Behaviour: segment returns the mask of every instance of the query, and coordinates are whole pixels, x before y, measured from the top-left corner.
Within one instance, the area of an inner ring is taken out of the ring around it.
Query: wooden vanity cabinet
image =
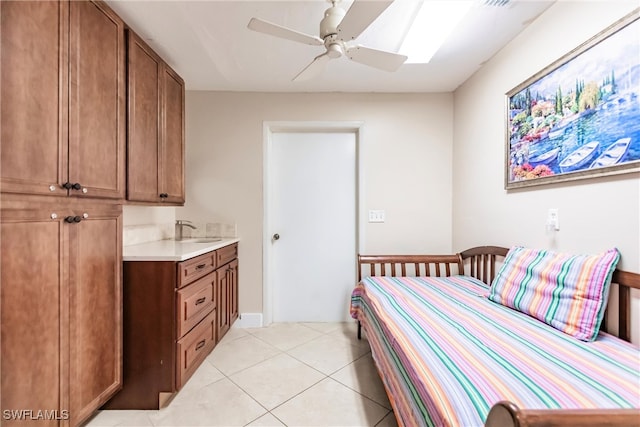
[[[1,337],[0,380],[0,411],[27,409],[56,411],[61,418],[68,413],[69,419],[39,421],[37,425],[79,425],[119,389],[122,381],[121,265],[122,208],[118,205],[79,201],[75,204],[48,202],[30,203],[4,195],[1,216],[0,240],[1,244],[0,287],[1,296],[0,319]],[[3,420],[2,426],[23,425],[24,421]]]
[[[238,303],[239,299],[238,292],[238,260],[234,259],[229,265],[227,272],[226,272],[230,277],[228,281],[229,285],[229,295],[230,307],[229,311],[230,317],[230,326],[238,319],[239,315],[239,308]]]
[[[129,95],[127,199],[131,201],[165,204],[181,205],[185,202],[184,178],[184,81],[138,36],[129,29],[128,34],[128,89]]]
[[[1,119],[0,188],[3,193],[10,193],[123,199],[125,195],[125,112],[126,107],[124,23],[105,3],[98,1],[1,1],[0,5],[1,51],[0,79]]]
[[[235,243],[184,261],[124,261],[124,349],[123,388],[105,405],[104,409],[157,409],[164,406],[176,392],[180,390],[229,328],[237,316],[237,243]],[[233,318],[233,306],[236,314]]]
[[[238,317],[238,274],[237,243],[226,247],[218,251],[217,287],[218,297],[218,320],[217,324],[218,328],[218,341],[222,338],[230,328],[233,323]]]

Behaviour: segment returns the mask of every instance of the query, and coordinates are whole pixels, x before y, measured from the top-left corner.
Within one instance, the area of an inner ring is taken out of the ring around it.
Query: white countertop
[[[190,239],[183,241],[167,240],[163,240],[128,246],[124,246],[123,251],[123,261],[183,261],[223,247],[238,242],[239,238],[223,238],[217,242],[200,243],[194,242]]]

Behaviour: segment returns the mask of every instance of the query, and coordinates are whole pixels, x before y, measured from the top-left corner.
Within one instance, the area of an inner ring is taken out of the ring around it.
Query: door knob
[[[277,233],[273,235],[272,239],[275,241],[275,240],[279,240],[280,237],[279,234],[277,234]]]

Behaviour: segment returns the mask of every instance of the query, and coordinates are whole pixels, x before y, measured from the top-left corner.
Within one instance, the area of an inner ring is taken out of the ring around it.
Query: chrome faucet
[[[183,229],[185,226],[195,230],[198,227],[193,226],[190,221],[184,220],[176,220],[175,227],[175,240],[183,240]]]

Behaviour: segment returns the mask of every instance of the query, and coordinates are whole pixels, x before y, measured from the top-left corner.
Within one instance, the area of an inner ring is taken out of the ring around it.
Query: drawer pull
[[[205,344],[206,340],[202,340],[196,345],[195,350],[197,351],[202,348]]]
[[[196,266],[196,270],[200,270],[205,268],[206,266],[206,264],[200,264]]]
[[[206,301],[206,297],[202,297],[198,299],[197,299],[195,303],[195,305],[198,305],[204,303]]]

